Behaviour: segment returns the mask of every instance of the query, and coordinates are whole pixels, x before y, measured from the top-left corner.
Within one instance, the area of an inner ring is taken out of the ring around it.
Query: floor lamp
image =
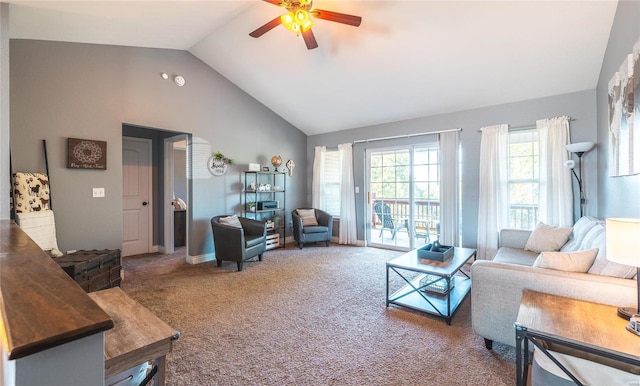
[[[584,193],[584,187],[583,183],[584,181],[583,174],[582,163],[581,159],[584,153],[587,152],[593,148],[595,144],[592,142],[582,142],[565,145],[568,152],[575,153],[578,157],[578,161],[579,177],[574,170],[575,166],[575,162],[573,160],[569,160],[564,163],[564,166],[572,170],[573,175],[575,176],[578,183],[579,188],[580,202],[580,217],[582,217],[584,213],[584,207],[586,200]]]

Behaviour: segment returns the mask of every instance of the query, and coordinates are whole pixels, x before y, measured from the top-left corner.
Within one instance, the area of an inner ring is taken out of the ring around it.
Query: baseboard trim
[[[192,264],[198,264],[210,261],[214,261],[215,259],[215,253],[206,253],[208,254],[204,254],[195,256],[187,256],[186,259],[187,263]]]

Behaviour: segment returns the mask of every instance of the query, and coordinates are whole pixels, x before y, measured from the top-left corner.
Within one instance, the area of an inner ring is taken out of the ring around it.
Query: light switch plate
[[[100,198],[105,197],[105,189],[103,188],[93,188],[92,195],[92,197],[96,198]]]

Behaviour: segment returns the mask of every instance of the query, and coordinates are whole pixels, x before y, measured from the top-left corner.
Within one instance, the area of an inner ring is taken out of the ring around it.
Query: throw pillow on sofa
[[[532,232],[526,244],[524,249],[527,250],[540,253],[550,251],[558,251],[567,241],[573,229],[572,227],[562,228],[555,226],[551,226],[540,222]]]
[[[592,265],[598,252],[598,248],[592,248],[594,249],[580,251],[566,252],[543,252],[538,256],[533,265],[535,267],[564,271],[586,273]]]

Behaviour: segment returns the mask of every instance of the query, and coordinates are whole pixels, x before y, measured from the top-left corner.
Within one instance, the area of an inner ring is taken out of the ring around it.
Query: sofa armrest
[[[483,338],[515,347],[515,331],[513,325],[517,318],[523,290],[527,289],[576,299],[617,306],[626,306],[635,304],[636,281],[632,280],[582,273],[568,272],[483,260],[477,260],[471,267],[472,286],[471,291],[472,325],[475,332]]]
[[[500,231],[499,246],[502,247],[508,247],[515,248],[524,249],[525,246],[532,231],[528,230],[512,229],[507,228]]]
[[[326,226],[328,229],[329,236],[330,235],[332,234],[333,216],[326,212],[321,210],[316,209],[316,217],[319,225]]]

